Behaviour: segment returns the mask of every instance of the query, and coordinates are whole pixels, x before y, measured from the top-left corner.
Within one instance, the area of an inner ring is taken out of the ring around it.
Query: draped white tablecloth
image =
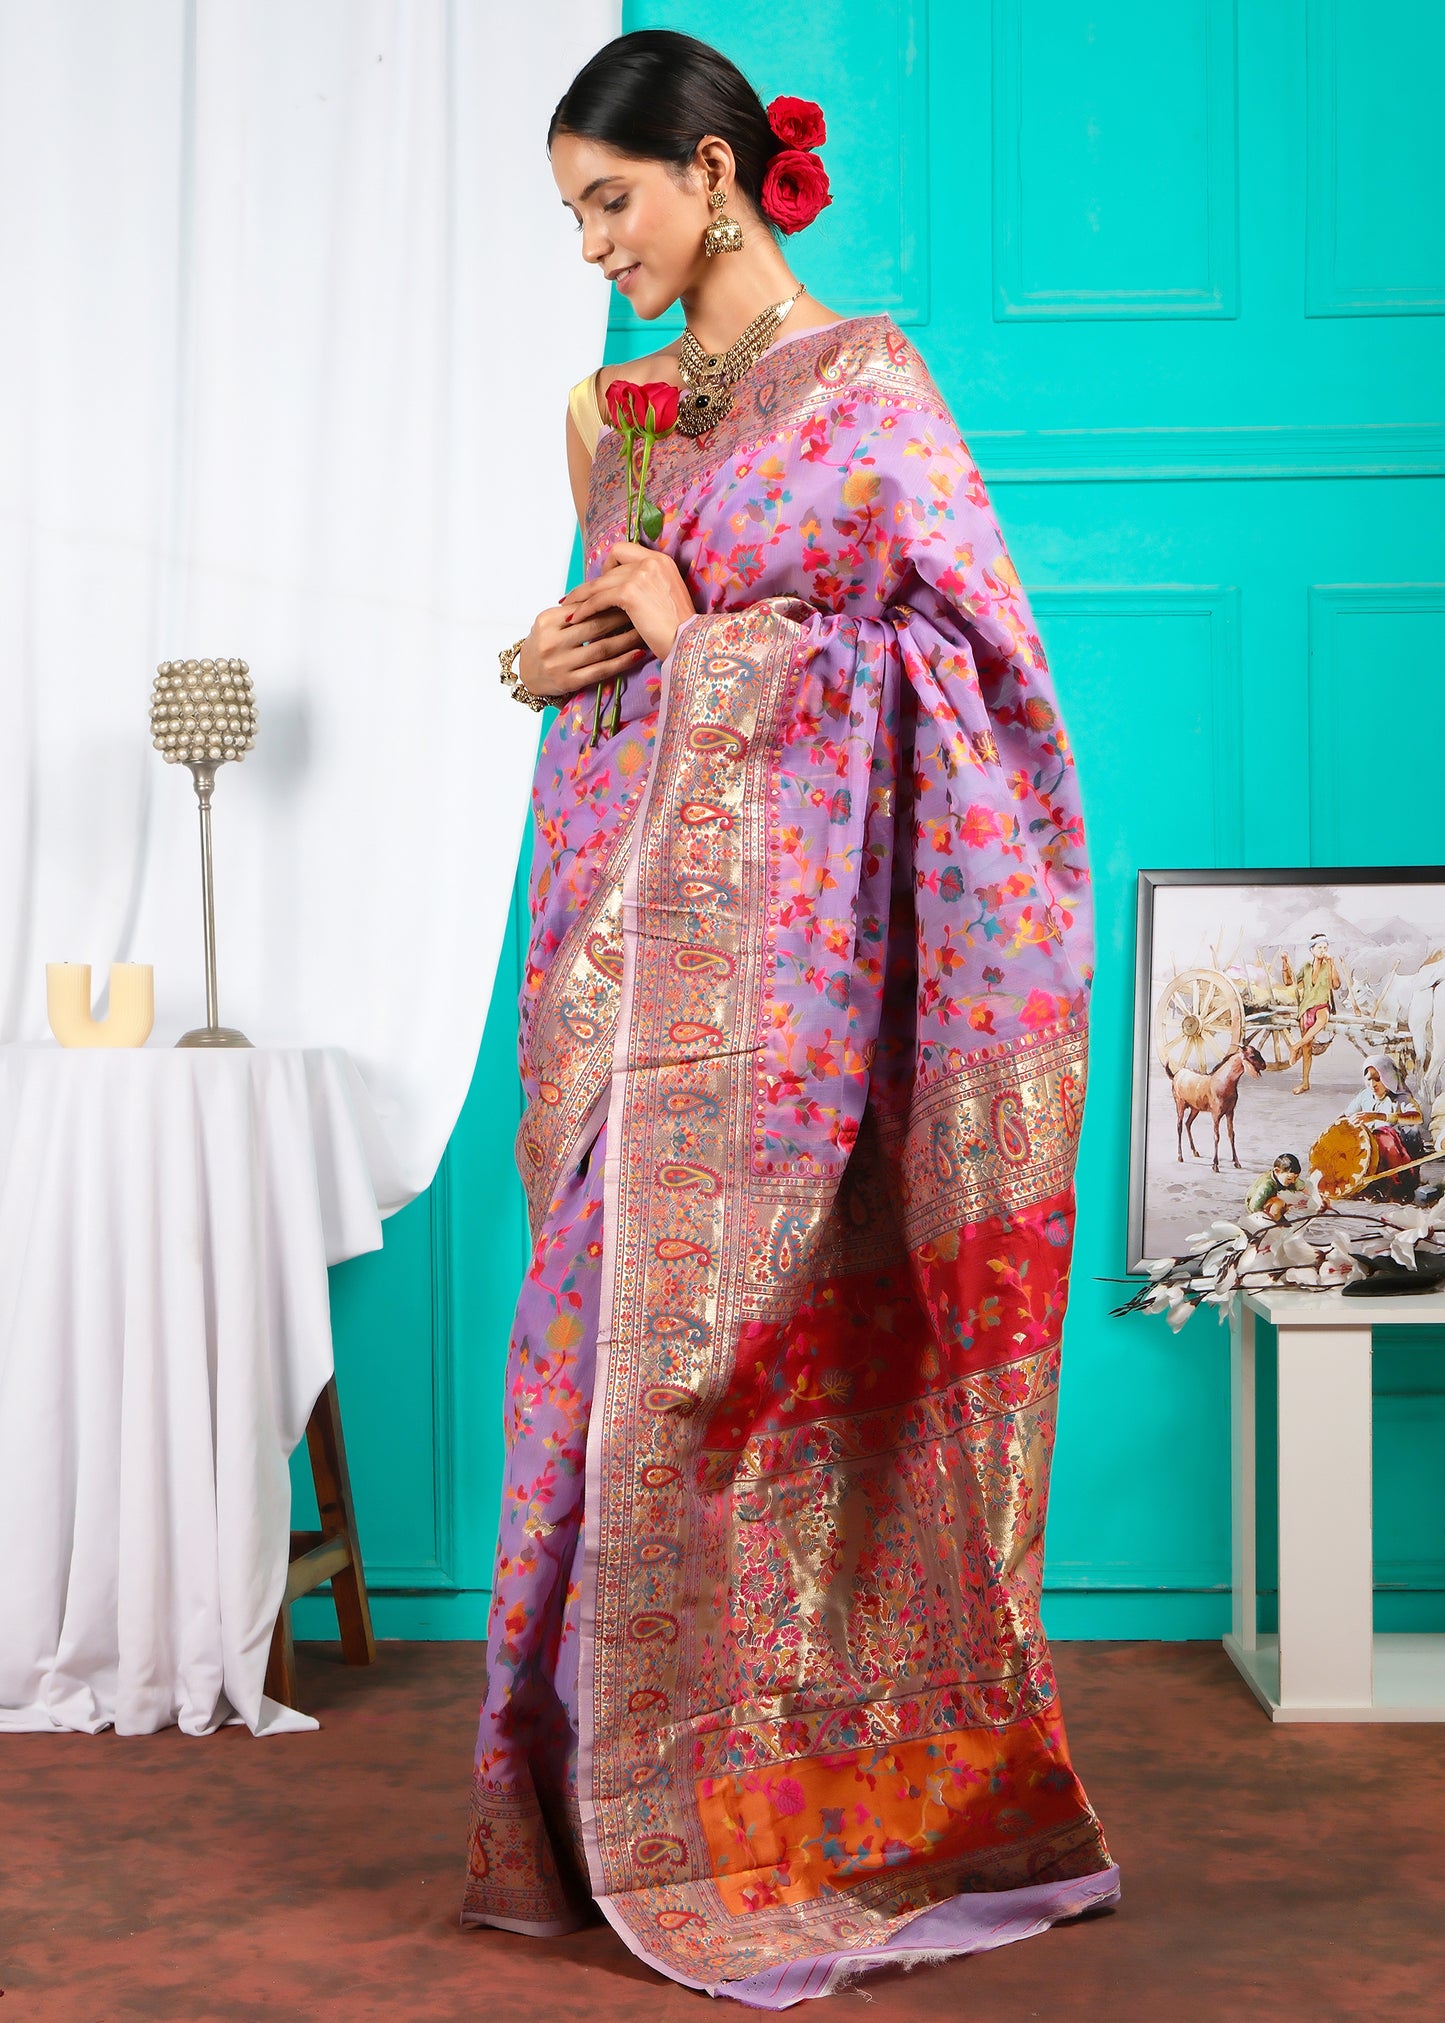
[[[365,1088],[347,1054],[337,1048],[68,1050],[46,1045],[0,1046],[0,1729],[151,1732],[174,1723],[193,1735],[239,1720],[259,1734],[318,1725],[262,1694],[268,1648],[286,1577],[290,1521],[288,1458],[333,1367],[326,1265],[379,1247],[389,1159]]]

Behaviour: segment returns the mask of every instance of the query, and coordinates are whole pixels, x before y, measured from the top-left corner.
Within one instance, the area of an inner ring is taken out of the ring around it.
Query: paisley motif
[[[664,1161],[657,1169],[657,1178],[660,1185],[671,1190],[696,1192],[708,1195],[716,1195],[721,1192],[722,1184],[721,1175],[714,1169],[697,1163],[681,1161]]]
[[[710,903],[722,908],[731,908],[735,903],[736,895],[732,887],[722,881],[687,873],[678,875],[676,886],[679,896],[693,903]]]
[[[668,1384],[658,1384],[647,1387],[642,1396],[643,1409],[658,1413],[673,1413],[686,1417],[696,1409],[698,1402],[696,1394],[684,1387]]]
[[[674,954],[674,967],[685,976],[710,973],[726,976],[732,973],[734,966],[732,959],[721,950],[693,945],[680,948]]]
[[[629,1632],[634,1641],[641,1643],[674,1643],[678,1635],[678,1623],[676,1617],[665,1612],[655,1611],[643,1611],[634,1616],[629,1624]]]
[[[1029,1159],[1032,1150],[1021,1097],[1016,1089],[1006,1089],[994,1098],[992,1109],[992,1125],[995,1142],[1004,1158],[1013,1164],[1022,1164]]]
[[[686,1046],[707,1042],[719,1042],[722,1038],[721,1030],[716,1026],[693,1020],[684,1019],[674,1022],[669,1028],[669,1038],[677,1045]]]
[[[693,751],[711,753],[736,761],[745,757],[748,741],[736,731],[724,725],[709,723],[695,725],[688,733],[688,744]]]
[[[588,958],[594,966],[605,975],[615,980],[620,980],[623,973],[623,951],[619,943],[597,934],[587,937],[586,950]]]

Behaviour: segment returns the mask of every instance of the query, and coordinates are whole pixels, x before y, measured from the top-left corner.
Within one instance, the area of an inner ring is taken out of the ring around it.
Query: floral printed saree
[[[648,485],[696,607],[665,662],[629,679],[620,731],[594,745],[590,691],[558,714],[539,755],[521,1053],[527,1105],[517,1144],[536,1242],[508,1358],[507,1474],[476,1764],[464,1923],[552,1935],[603,1911],[635,1953],[677,1981],[771,2009],[823,1992],[866,1965],[998,1946],[1118,1896],[1118,1875],[1069,1759],[1039,1607],[1045,1510],[1073,1223],[1091,944],[1087,874],[1074,772],[1040,642],[976,469],[918,353],[885,314],[778,341],[736,390],[734,410],[705,436],[660,441]],[[593,466],[585,531],[589,577],[622,534],[626,497],[618,436],[605,430]]]

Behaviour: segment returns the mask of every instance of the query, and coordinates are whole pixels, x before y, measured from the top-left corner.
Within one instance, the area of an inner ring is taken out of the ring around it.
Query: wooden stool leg
[[[314,1479],[323,1540],[344,1539],[349,1550],[346,1564],[331,1573],[332,1592],[337,1614],[343,1654],[348,1665],[374,1662],[375,1644],[363,1572],[343,1436],[336,1383],[333,1376],[319,1396],[307,1425],[307,1442]]]
[[[289,1600],[283,1599],[273,1632],[263,1690],[267,1696],[284,1705],[294,1707],[296,1703],[295,1653]]]

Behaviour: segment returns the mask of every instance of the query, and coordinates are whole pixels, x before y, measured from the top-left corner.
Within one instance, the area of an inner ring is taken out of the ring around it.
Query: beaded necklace
[[[782,321],[805,289],[801,285],[790,298],[763,310],[723,354],[706,354],[690,328],[684,330],[678,362],[680,379],[684,389],[679,405],[676,427],[679,434],[694,438],[714,426],[726,416],[733,406],[732,388],[769,347]]]

